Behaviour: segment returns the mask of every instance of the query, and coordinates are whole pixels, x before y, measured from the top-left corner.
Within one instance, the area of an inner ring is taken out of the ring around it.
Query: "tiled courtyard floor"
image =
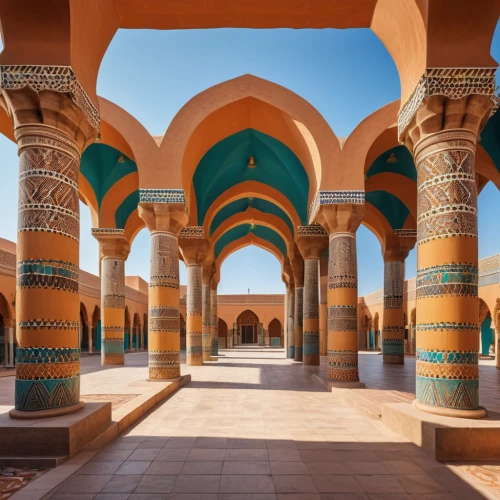
[[[45,498],[88,500],[92,499],[247,500],[435,500],[500,498],[500,467],[494,464],[456,464],[449,466],[436,461],[377,421],[371,420],[335,400],[335,396],[310,381],[311,369],[284,359],[283,350],[223,350],[219,361],[209,366],[182,368],[192,374],[193,381],[100,451]],[[147,354],[127,355],[127,363],[145,367]],[[53,472],[63,470],[82,460],[77,456]],[[371,358],[364,365],[383,361],[378,355],[365,355]],[[19,499],[28,498],[27,491],[19,494]]]

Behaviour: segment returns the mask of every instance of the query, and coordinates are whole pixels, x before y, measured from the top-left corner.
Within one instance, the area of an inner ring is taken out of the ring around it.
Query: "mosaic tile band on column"
[[[319,353],[319,285],[318,281],[319,267],[319,259],[304,259],[304,282],[303,313],[303,361],[305,365],[318,366],[320,362]]]
[[[346,382],[359,382],[358,366],[357,309],[357,273],[356,250],[356,239],[354,234],[342,232],[330,234],[329,243],[328,313],[328,378],[335,381]]]
[[[203,361],[211,361],[212,339],[212,321],[211,298],[210,284],[202,284],[202,345]]]
[[[18,303],[16,308],[18,350],[16,355],[15,410],[25,412],[34,412],[42,410],[55,410],[80,404],[80,350],[78,344],[79,320],[78,274],[79,238],[79,210],[78,183],[80,152],[76,142],[54,128],[42,125],[19,126],[15,131],[18,146],[19,162],[18,260],[17,269]],[[51,255],[42,255],[43,249],[59,247],[60,260],[53,260]],[[66,317],[61,317],[58,305],[65,302]],[[31,249],[40,249],[32,255],[25,253]]]
[[[161,231],[154,231],[151,236],[151,274],[149,290],[148,358],[149,378],[153,380],[164,379],[172,379],[180,377],[180,317],[179,308],[180,302],[179,279],[178,244],[177,236],[173,233]]]
[[[404,364],[404,344],[405,330],[403,304],[404,262],[403,260],[384,261],[384,309],[382,333],[382,346],[383,362],[387,364]]]
[[[218,357],[218,316],[217,293],[217,286],[212,284],[211,291],[211,324],[212,328],[211,333],[212,337],[211,342],[211,357]]]
[[[418,182],[418,215],[417,224],[418,246],[417,303],[417,368],[416,393],[418,402],[428,406],[456,410],[479,410],[479,375],[476,356],[479,332],[479,322],[477,279],[477,193],[474,166],[476,137],[474,133],[464,130],[449,130],[429,136],[415,147]],[[449,262],[452,254],[459,262]]]

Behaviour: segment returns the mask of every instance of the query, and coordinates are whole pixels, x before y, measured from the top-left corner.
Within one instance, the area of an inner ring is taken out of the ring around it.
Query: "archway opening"
[[[269,345],[272,347],[278,347],[282,346],[282,326],[280,321],[275,317],[269,324],[268,328],[269,340]]]
[[[237,327],[238,331],[239,343],[244,344],[258,344],[258,335],[259,319],[257,315],[251,310],[247,309],[240,314],[237,319]]]
[[[226,322],[220,318],[218,318],[218,336],[219,348],[229,348],[228,341],[228,327]]]

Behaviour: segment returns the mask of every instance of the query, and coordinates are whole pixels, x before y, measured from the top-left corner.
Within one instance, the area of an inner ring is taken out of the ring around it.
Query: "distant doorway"
[[[242,343],[251,344],[256,342],[254,335],[255,335],[254,329],[254,325],[242,325]]]

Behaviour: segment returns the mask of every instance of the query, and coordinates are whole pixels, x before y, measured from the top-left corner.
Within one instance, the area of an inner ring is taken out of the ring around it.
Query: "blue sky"
[[[98,93],[120,105],[137,118],[154,135],[163,134],[178,110],[191,98],[208,87],[243,74],[249,73],[285,86],[309,101],[325,118],[338,137],[346,137],[363,118],[382,106],[398,98],[400,93],[399,78],[394,64],[382,44],[370,30],[244,30],[226,29],[181,31],[121,30],[116,34],[103,60],[98,79]],[[227,258],[222,267],[219,293],[246,293],[249,287],[253,293],[284,293],[279,263],[272,255],[256,247],[247,247]],[[17,179],[18,171],[16,146],[0,135],[0,155],[2,159],[3,177],[0,190],[4,216],[0,220],[0,237],[15,241],[17,221]],[[363,295],[383,286],[383,262],[379,243],[375,236],[362,226],[358,232],[359,295]],[[480,258],[500,252],[497,212],[500,203],[500,193],[490,182],[479,197]],[[150,237],[145,228],[136,237],[126,267],[127,275],[139,275],[147,280],[149,276]],[[91,222],[88,209],[81,204],[81,269],[97,274],[98,258],[97,244],[90,234]],[[416,252],[412,251],[407,260],[407,278],[416,274]],[[500,38],[497,30],[491,54],[500,62]],[[181,262],[181,282],[185,284],[185,268]]]

